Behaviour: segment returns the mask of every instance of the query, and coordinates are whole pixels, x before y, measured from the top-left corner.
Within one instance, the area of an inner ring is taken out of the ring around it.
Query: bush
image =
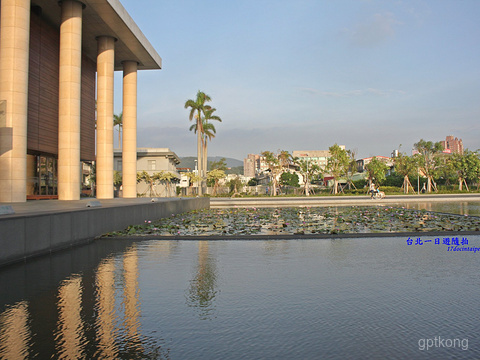
[[[357,189],[360,189],[365,187],[367,183],[367,180],[363,179],[359,180],[353,181],[353,183]]]
[[[387,176],[385,180],[382,185],[387,186],[400,187],[403,185],[404,177],[401,175],[394,173],[392,174]]]

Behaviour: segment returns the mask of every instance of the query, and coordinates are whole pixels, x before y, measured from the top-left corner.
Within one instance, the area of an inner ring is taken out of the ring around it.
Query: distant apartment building
[[[446,140],[445,141],[441,141],[444,151],[444,153],[452,153],[463,154],[464,150],[463,143],[462,139],[459,139],[450,135],[451,136],[446,136]]]
[[[245,157],[244,162],[244,176],[247,177],[253,178],[258,172],[260,168],[260,160],[261,156],[256,154],[248,154],[246,159]]]
[[[173,173],[176,177],[180,179],[180,175],[176,167],[180,162],[180,158],[172,151],[168,148],[137,148],[137,174],[145,171],[150,175],[164,171]],[[174,196],[176,192],[169,191],[168,192],[164,184],[156,184],[153,189],[154,193],[153,196]],[[118,149],[114,149],[114,170],[117,171],[122,172],[122,150]],[[150,196],[148,185],[143,182],[139,182],[137,185],[137,194]]]
[[[251,178],[255,177],[260,174],[261,174],[266,170],[268,170],[268,166],[266,162],[264,161],[264,157],[260,155],[256,154],[248,154],[247,158],[244,159],[244,178]]]

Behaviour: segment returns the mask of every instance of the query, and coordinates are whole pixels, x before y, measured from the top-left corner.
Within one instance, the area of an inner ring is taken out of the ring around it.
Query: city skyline
[[[480,80],[478,38],[480,34],[480,3],[476,1],[346,1],[243,1],[232,3],[213,1],[198,3],[191,1],[165,3],[149,2],[149,6],[140,6],[132,0],[120,1],[163,58],[163,70],[139,73],[138,124],[138,145],[146,147],[169,147],[182,157],[196,155],[196,136],[189,130],[188,111],[183,108],[185,101],[194,98],[198,89],[212,96],[212,104],[224,122],[215,124],[218,134],[209,145],[209,154],[242,159],[249,153],[260,153],[265,150],[327,149],[335,143],[344,144],[347,149],[357,150],[358,157],[377,155],[389,156],[395,148],[410,155],[413,144],[421,139],[441,142],[448,134],[463,139],[464,147],[474,151],[480,148],[479,105]],[[121,112],[121,74],[115,74],[115,113]]]

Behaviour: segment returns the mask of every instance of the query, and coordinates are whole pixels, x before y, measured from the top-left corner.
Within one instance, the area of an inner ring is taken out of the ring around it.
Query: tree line
[[[480,157],[479,152],[466,150],[463,154],[446,154],[440,142],[433,142],[422,139],[414,144],[415,155],[408,156],[404,152],[393,158],[393,166],[392,170],[380,157],[373,157],[369,163],[364,166],[365,178],[369,184],[374,183],[377,187],[385,182],[387,173],[390,169],[394,176],[400,176],[404,179],[401,188],[404,193],[415,192],[410,180],[415,177],[424,179],[426,184],[424,192],[438,191],[437,183],[441,182],[447,185],[458,183],[458,190],[469,189],[469,185],[476,184],[478,190],[480,183]],[[271,178],[271,183],[270,195],[276,195],[280,181],[286,184],[291,176],[283,176],[290,173],[290,168],[294,167],[296,172],[300,173],[304,180],[304,193],[308,196],[310,192],[310,185],[313,180],[317,180],[328,174],[333,179],[332,194],[339,194],[339,179],[345,180],[349,188],[356,187],[352,180],[353,175],[357,170],[356,157],[355,151],[344,149],[335,143],[329,149],[329,155],[325,166],[322,170],[319,165],[312,161],[294,157],[287,151],[282,150],[277,152],[265,151],[261,153]]]

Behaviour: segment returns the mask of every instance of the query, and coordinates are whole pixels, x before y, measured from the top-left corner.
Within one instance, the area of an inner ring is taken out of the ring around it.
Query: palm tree
[[[203,130],[204,128],[203,137],[203,154],[204,160],[203,167],[206,173],[208,169],[208,160],[207,143],[207,139],[211,141],[211,139],[215,137],[216,131],[215,126],[207,121],[211,120],[215,120],[221,122],[223,122],[219,116],[213,114],[216,110],[215,108],[211,108],[205,112],[204,117],[202,120]]]
[[[346,150],[345,150],[335,143],[333,146],[329,147],[330,156],[327,161],[327,165],[325,170],[334,178],[334,183],[332,191],[335,196],[338,191],[338,180],[340,176],[344,175],[349,164],[349,157]]]
[[[192,121],[195,117],[197,128],[197,153],[198,169],[200,177],[204,176],[203,175],[202,150],[202,138],[203,130],[202,117],[202,113],[206,114],[204,113],[212,108],[204,103],[211,101],[211,97],[207,95],[199,90],[197,93],[195,101],[190,99],[185,102],[184,108],[186,109],[190,108],[189,120]],[[202,195],[201,186],[199,188],[199,195]]]
[[[174,173],[162,170],[158,175],[158,181],[165,184],[165,192],[167,197],[171,197],[171,186],[173,182],[177,182],[178,181],[178,177]]]
[[[119,131],[118,138],[118,148],[120,148],[122,147],[121,140],[121,135],[123,123],[123,112],[122,112],[118,115],[115,114],[113,118],[113,127],[118,126],[118,133]]]
[[[146,183],[148,187],[142,195],[145,195],[148,190],[149,192],[149,196],[157,196],[157,194],[155,190],[155,186],[159,180],[159,173],[155,173],[151,175],[145,171],[143,171],[137,173],[137,183],[144,182]]]
[[[205,172],[208,170],[208,154],[207,147],[208,141],[215,137],[216,130],[213,124],[208,122],[208,120],[215,120],[220,122],[222,121],[220,117],[212,114],[216,111],[215,107],[205,111],[204,115],[205,115],[202,119],[202,126],[203,130],[202,139],[202,149],[203,161],[202,165]],[[197,125],[196,123],[191,126],[189,130],[192,131],[197,132]]]

